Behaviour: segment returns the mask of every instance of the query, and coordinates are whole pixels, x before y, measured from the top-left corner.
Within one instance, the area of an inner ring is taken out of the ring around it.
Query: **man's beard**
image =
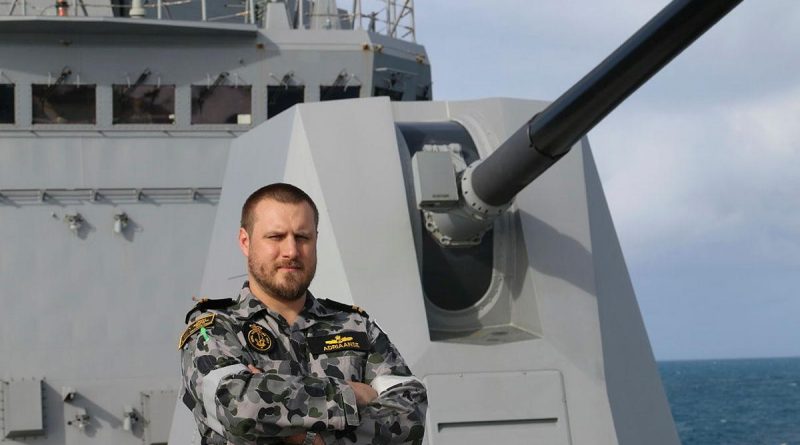
[[[251,274],[256,282],[261,288],[272,296],[280,300],[287,301],[294,301],[300,299],[306,292],[315,274],[315,265],[313,265],[307,270],[302,263],[290,261],[281,263],[274,263],[271,275],[266,269],[267,265],[256,266],[252,255],[248,259],[248,267]],[[284,278],[283,282],[278,282],[277,277],[279,267],[298,267],[301,273],[300,274],[290,273],[284,274]]]

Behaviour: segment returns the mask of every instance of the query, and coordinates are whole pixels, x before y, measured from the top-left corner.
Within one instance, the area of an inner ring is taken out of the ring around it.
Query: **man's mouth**
[[[279,264],[275,269],[282,270],[295,271],[303,269],[302,264],[294,263],[288,263],[286,264]]]

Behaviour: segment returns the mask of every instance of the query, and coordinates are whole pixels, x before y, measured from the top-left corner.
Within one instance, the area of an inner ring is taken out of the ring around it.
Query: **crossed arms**
[[[370,349],[364,361],[363,382],[348,381],[344,378],[325,376],[317,377],[303,373],[299,364],[291,360],[261,361],[261,368],[256,367],[251,352],[245,349],[237,336],[233,323],[222,316],[218,316],[206,335],[194,335],[182,349],[183,383],[183,399],[198,421],[233,443],[301,443],[308,431],[318,432],[315,444],[368,444],[378,437],[381,443],[422,443],[427,400],[424,386],[413,376],[398,352],[376,324],[367,320],[367,335],[370,341]]]

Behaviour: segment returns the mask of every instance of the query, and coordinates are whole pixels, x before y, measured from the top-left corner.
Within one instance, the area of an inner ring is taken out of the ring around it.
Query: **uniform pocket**
[[[363,381],[364,370],[367,354],[361,351],[348,350],[333,352],[319,355],[319,362],[325,374],[330,377],[359,382]]]

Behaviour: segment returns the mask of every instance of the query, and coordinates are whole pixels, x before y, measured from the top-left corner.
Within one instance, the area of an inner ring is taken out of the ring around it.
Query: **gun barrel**
[[[572,146],[627,97],[741,2],[741,0],[674,0],[595,68],[545,109],[534,117],[474,169],[472,189],[484,202],[497,206],[507,204],[520,191],[570,150]]]

